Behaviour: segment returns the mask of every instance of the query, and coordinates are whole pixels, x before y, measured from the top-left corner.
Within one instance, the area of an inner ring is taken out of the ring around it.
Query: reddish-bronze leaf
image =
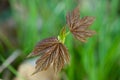
[[[52,47],[55,43],[59,43],[57,38],[53,37],[49,38],[43,40],[37,44],[30,55],[28,55],[28,57],[40,55],[43,53],[45,52],[43,51],[45,51],[50,48],[51,48],[51,45]]]
[[[40,71],[47,70],[49,66],[50,66],[52,65],[54,70],[56,71],[54,72],[57,72],[61,70],[63,68],[64,64],[69,62],[69,56],[67,48],[60,42],[59,41],[56,37],[51,37],[53,38],[48,38],[44,40],[37,44],[37,45],[34,49],[31,54],[34,55],[40,55],[40,57],[36,62],[36,67],[35,67],[36,69],[34,73],[32,74],[34,74]]]
[[[88,29],[88,28],[93,22],[95,18],[93,17],[87,17],[89,16],[81,18],[80,17],[79,8],[78,7],[76,8],[71,12],[68,13],[66,17],[67,22],[67,26],[68,25],[71,32],[74,36],[74,37],[83,42],[86,42],[86,38],[89,37],[91,37],[94,33],[95,35],[95,31],[89,30]]]

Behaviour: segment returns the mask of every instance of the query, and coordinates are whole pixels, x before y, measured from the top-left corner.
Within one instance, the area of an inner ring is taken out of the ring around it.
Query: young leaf
[[[55,37],[51,37],[53,38],[48,38],[44,40],[37,44],[37,45],[32,52],[32,55],[37,56],[35,55],[40,55],[40,57],[36,62],[36,67],[35,67],[36,69],[34,73],[32,74],[34,74],[40,71],[47,70],[50,65],[52,65],[54,69],[55,72],[57,72],[61,70],[63,68],[64,64],[69,62],[69,56],[67,48]]]
[[[86,38],[89,37],[91,37],[94,33],[95,35],[95,31],[89,30],[88,29],[88,28],[93,22],[95,18],[94,17],[90,17],[86,16],[88,17],[78,18],[80,17],[79,8],[78,7],[76,8],[71,12],[68,13],[66,17],[67,23],[67,24],[69,27],[70,31],[74,36],[74,37],[82,42],[86,42]]]

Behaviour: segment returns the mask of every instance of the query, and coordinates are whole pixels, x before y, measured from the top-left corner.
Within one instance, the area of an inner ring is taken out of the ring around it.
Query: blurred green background
[[[63,76],[60,76],[60,80],[120,80],[120,0],[0,0],[0,72],[0,78],[6,80],[11,80],[14,78],[13,77],[17,76],[18,72],[17,70],[20,64],[26,60],[26,56],[30,53],[37,42],[45,38],[58,35],[60,30],[66,23],[66,13],[71,10],[75,8],[78,4],[80,7],[80,13],[81,17],[86,16],[92,16],[96,17],[96,19],[94,23],[91,27],[91,29],[96,31],[96,35],[88,39],[87,43],[82,43],[75,39],[74,39],[72,35],[67,36],[65,44],[67,47],[69,51],[71,59],[70,64],[63,69],[60,74],[63,74]],[[6,77],[10,77],[8,79],[4,78]],[[8,62],[5,61],[8,59]]]

